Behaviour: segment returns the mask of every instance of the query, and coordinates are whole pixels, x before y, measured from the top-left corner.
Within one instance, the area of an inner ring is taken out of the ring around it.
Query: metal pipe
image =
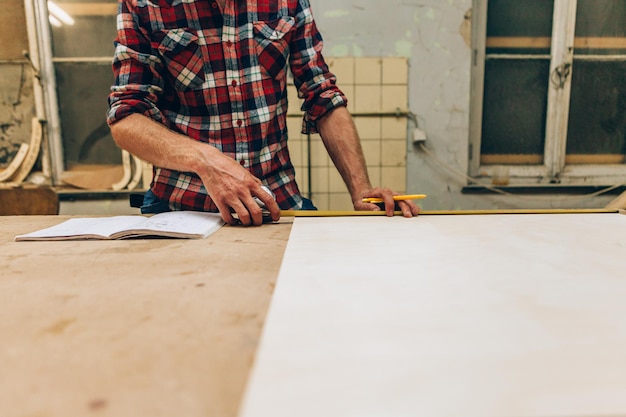
[[[31,0],[25,0],[26,7],[32,8],[35,25],[34,29],[37,45],[37,56],[31,56],[33,63],[39,70],[42,93],[41,101],[44,107],[43,111],[47,124],[46,129],[48,142],[50,165],[51,163],[50,175],[53,185],[59,185],[61,176],[64,170],[63,150],[56,84],[54,65],[52,61],[52,45],[50,29],[48,21],[48,9],[46,0],[36,0],[30,5]]]

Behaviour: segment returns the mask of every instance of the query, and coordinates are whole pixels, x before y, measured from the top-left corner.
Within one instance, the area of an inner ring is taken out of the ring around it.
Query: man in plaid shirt
[[[118,29],[113,67],[116,80],[109,97],[108,122],[117,145],[156,166],[154,180],[144,202],[143,212],[174,210],[219,211],[227,223],[235,223],[234,212],[244,225],[262,224],[262,211],[254,196],[264,203],[273,220],[279,220],[281,209],[314,209],[312,203],[302,196],[295,181],[295,172],[288,153],[286,120],[287,104],[287,71],[291,70],[304,110],[303,133],[319,133],[333,161],[346,183],[356,210],[380,210],[377,205],[362,202],[363,197],[383,197],[387,215],[393,215],[394,205],[392,190],[371,186],[358,135],[346,107],[347,99],[338,87],[322,56],[322,39],[316,27],[308,0],[119,0]],[[397,202],[405,217],[417,215],[419,210],[413,202]],[[275,195],[271,197],[262,186],[270,189]]]

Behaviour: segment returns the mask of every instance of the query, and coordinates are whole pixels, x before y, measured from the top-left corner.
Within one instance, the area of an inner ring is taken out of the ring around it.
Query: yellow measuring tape
[[[497,214],[571,214],[594,213],[618,213],[617,209],[509,209],[505,210],[499,209],[495,210],[422,210],[419,215],[474,215]],[[337,217],[360,216],[384,216],[387,214],[383,211],[346,211],[324,210],[281,210],[281,217]],[[402,211],[394,211],[394,216],[402,216]]]

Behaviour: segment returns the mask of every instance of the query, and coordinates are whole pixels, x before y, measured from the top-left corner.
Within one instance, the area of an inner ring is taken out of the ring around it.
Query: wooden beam
[[[539,165],[543,163],[543,154],[481,154],[480,159],[481,165],[494,165],[498,164],[513,165]]]
[[[545,49],[551,47],[551,37],[488,37],[486,43],[487,48],[505,48],[518,49],[516,48]],[[576,37],[574,40],[574,47],[578,49],[626,49],[626,38],[620,37]]]
[[[626,191],[625,191],[605,206],[606,209],[616,209],[614,210],[622,209],[626,209]]]
[[[543,155],[539,154],[483,154],[480,158],[481,165],[496,165],[500,164],[509,165],[538,165],[543,163]],[[565,160],[567,164],[623,164],[626,160],[626,156],[623,154],[567,154]]]
[[[567,154],[565,160],[567,164],[623,164],[626,160],[625,155],[621,154]]]
[[[100,2],[98,3],[80,3],[61,3],[60,7],[73,17],[80,16],[115,16],[117,13],[117,3]]]

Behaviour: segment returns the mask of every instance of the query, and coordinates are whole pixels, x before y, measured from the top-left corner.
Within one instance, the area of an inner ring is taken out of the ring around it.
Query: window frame
[[[49,21],[49,12],[47,0],[24,0],[26,15],[29,23],[28,28],[30,55],[31,62],[36,69],[38,81],[35,91],[35,101],[38,117],[46,122],[45,135],[47,142],[44,148],[43,170],[48,172],[52,185],[59,185],[63,184],[62,177],[66,168],[62,129],[61,125],[59,96],[57,92],[56,63],[80,63],[94,65],[110,65],[112,61],[112,56],[82,57],[55,57],[53,53],[52,31]],[[94,12],[88,3],[83,8],[87,14]],[[117,6],[112,3],[116,10]]]
[[[571,69],[569,75],[560,86],[548,80],[548,102],[546,122],[544,155],[543,164],[517,164],[513,165],[491,164],[481,164],[481,149],[482,121],[484,106],[484,92],[485,62],[489,59],[547,59],[549,56],[537,55],[487,54],[487,16],[488,0],[472,0],[472,40],[469,143],[469,173],[470,177],[490,179],[503,169],[507,170],[511,184],[528,185],[546,184],[555,185],[610,185],[623,182],[626,175],[626,164],[569,164],[565,163],[570,99],[572,83],[572,72],[576,70],[575,60],[626,60],[626,55],[578,55],[574,58],[574,48],[577,1],[565,0],[554,0],[554,9],[550,59],[550,75],[561,65],[569,65]]]

